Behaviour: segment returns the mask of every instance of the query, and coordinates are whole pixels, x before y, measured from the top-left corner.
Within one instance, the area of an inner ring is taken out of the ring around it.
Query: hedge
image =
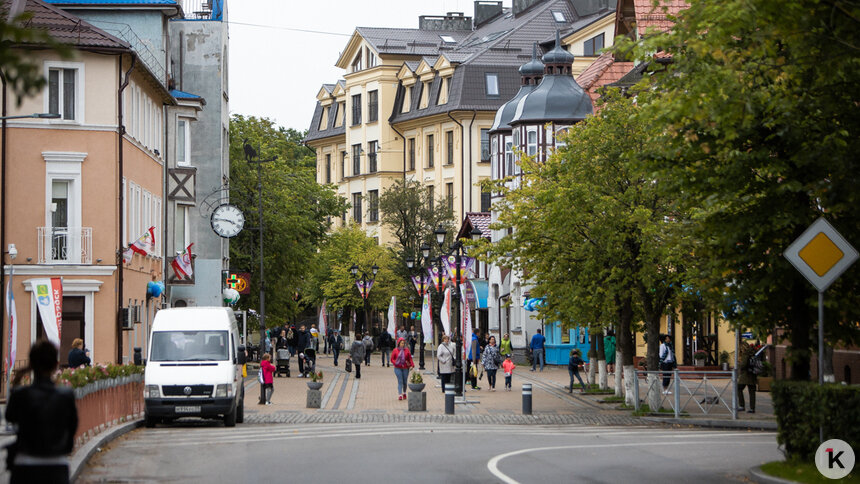
[[[820,444],[819,427],[823,425],[824,441],[835,438],[845,441],[855,449],[860,447],[860,387],[835,384],[820,385],[812,382],[801,382],[780,380],[773,383],[771,394],[778,425],[778,443],[784,446],[787,456],[813,462],[816,451]]]

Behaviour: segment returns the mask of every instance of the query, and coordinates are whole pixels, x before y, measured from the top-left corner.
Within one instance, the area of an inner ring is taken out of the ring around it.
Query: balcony
[[[92,228],[88,227],[38,227],[38,250],[39,264],[92,264]]]

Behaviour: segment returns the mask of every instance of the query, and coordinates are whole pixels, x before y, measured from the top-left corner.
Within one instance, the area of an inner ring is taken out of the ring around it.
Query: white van
[[[239,336],[235,315],[230,307],[189,307],[164,309],[157,312],[153,321],[146,361],[144,394],[146,427],[152,427],[159,422],[168,422],[180,417],[193,416],[208,418],[223,418],[225,425],[231,427],[244,419],[244,389],[241,368],[245,361],[244,351],[239,351]]]

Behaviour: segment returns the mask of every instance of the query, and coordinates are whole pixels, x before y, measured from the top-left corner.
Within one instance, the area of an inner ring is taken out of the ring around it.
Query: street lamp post
[[[362,333],[367,330],[368,322],[368,301],[370,289],[367,284],[372,284],[379,269],[375,262],[371,268],[372,276],[368,281],[367,274],[363,271],[360,279],[361,283],[361,287],[360,294],[364,301],[364,325]],[[355,264],[353,264],[350,271],[354,277],[358,277],[357,274],[360,268]],[[358,328],[356,328],[356,333],[359,333]],[[356,283],[358,284],[359,280],[357,278]]]
[[[425,370],[425,342],[423,324],[420,324],[419,359],[419,370]],[[419,258],[418,271],[420,282],[420,296],[423,300],[425,293],[424,282],[424,278],[421,272],[423,269],[423,264]],[[430,247],[425,243],[420,246],[421,255],[423,258],[423,262],[429,262]],[[413,269],[415,265],[415,261],[411,256],[406,259],[406,264],[409,269]]]

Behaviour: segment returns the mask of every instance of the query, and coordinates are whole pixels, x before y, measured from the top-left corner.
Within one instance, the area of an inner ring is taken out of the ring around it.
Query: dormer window
[[[552,11],[552,15],[553,15],[555,21],[559,23],[564,23],[567,21],[565,16],[563,12],[557,11]]]
[[[456,43],[456,41],[452,36],[448,35],[440,35],[440,37],[444,43]]]
[[[485,73],[486,88],[486,92],[487,96],[499,96],[498,73]]]
[[[369,49],[371,48],[367,48],[365,49],[367,61],[367,68],[371,68],[376,66],[377,64],[377,58],[375,54]]]
[[[360,50],[359,52],[354,60],[352,64],[352,72],[356,72],[362,70],[362,54]]]

